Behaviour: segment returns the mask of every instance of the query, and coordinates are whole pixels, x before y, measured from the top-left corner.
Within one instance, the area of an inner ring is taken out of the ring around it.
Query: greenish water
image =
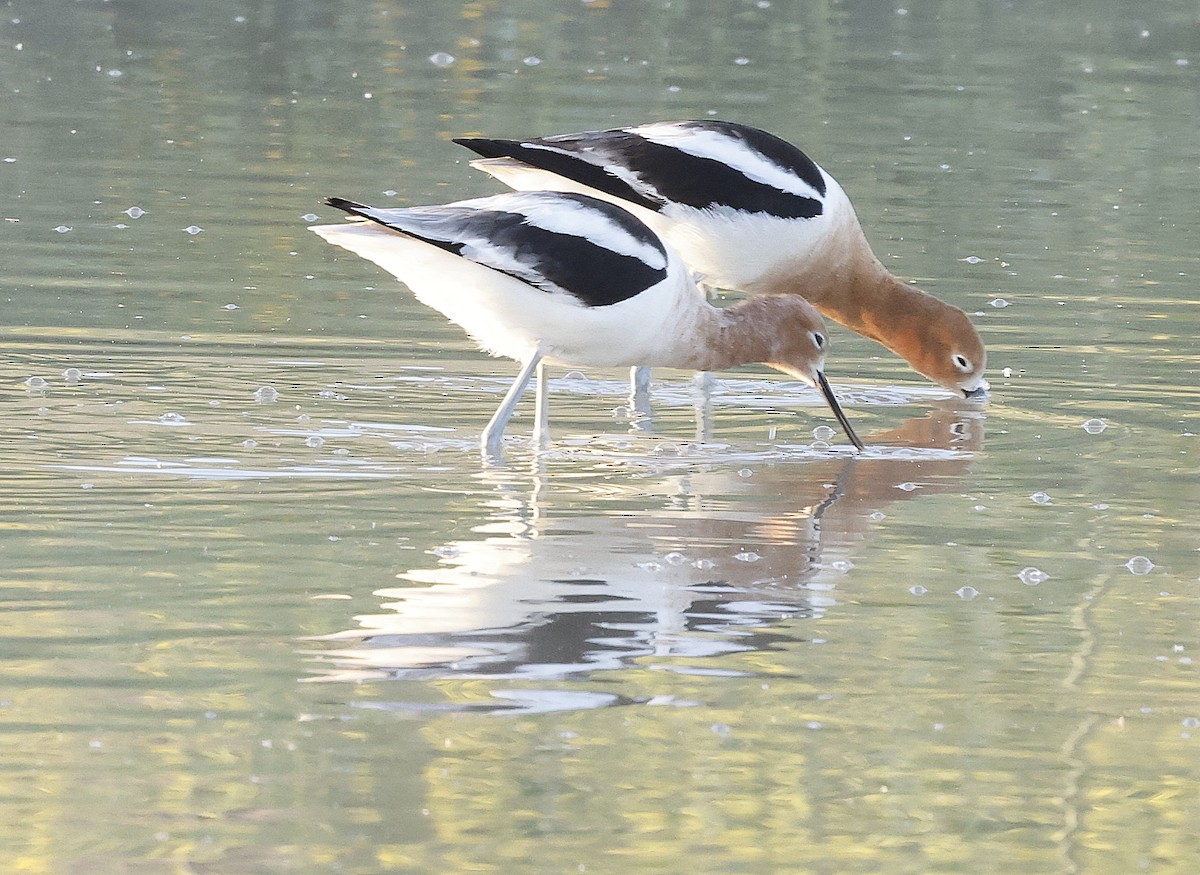
[[[1193,3],[1148,4],[767,2],[360,3],[10,0],[0,3],[0,406],[0,671],[0,869],[26,873],[471,872],[1193,872],[1200,866],[1200,691],[1195,660],[1200,606],[1197,235],[1200,18]],[[502,469],[481,466],[477,438],[516,367],[485,356],[387,276],[307,233],[328,193],[388,204],[437,202],[496,191],[449,136],[543,134],[692,116],[759,124],[801,145],[848,189],[878,253],[894,271],[971,312],[991,350],[992,401],[985,407],[952,401],[875,346],[835,327],[829,373],[872,452],[856,460],[813,439],[830,418],[818,397],[757,367],[718,375],[709,439],[698,442],[690,374],[656,372],[654,432],[630,430],[623,373],[555,374],[552,450],[538,459],[518,440]]]

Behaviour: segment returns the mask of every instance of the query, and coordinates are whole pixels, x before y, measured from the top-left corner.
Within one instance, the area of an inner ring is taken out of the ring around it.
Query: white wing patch
[[[716,131],[685,127],[674,123],[653,123],[624,129],[652,142],[673,148],[692,156],[719,161],[743,173],[746,177],[793,195],[823,200],[821,193],[791,171],[771,161],[739,140]]]

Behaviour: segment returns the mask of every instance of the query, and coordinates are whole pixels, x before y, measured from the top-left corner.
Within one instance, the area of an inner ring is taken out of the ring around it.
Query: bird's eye
[[[972,369],[970,361],[964,356],[960,354],[955,354],[953,357],[954,365],[960,370],[964,372],[968,372]]]
[[[818,349],[824,349],[826,342],[825,336],[815,331],[812,335],[813,341]]]

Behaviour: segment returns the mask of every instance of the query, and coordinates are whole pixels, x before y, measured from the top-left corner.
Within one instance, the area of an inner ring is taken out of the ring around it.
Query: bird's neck
[[[773,275],[753,291],[759,292],[801,294],[825,316],[880,344],[907,359],[910,337],[937,309],[949,306],[930,295],[899,280],[875,256],[852,211],[838,234],[830,235],[819,251]]]
[[[750,363],[779,361],[785,341],[780,324],[781,311],[791,303],[786,299],[775,296],[765,296],[748,299],[724,308],[707,306],[700,312],[686,351],[680,351],[677,367],[702,371],[718,371]]]

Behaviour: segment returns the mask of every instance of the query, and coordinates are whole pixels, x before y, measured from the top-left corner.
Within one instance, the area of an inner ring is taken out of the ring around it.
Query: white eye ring
[[[970,372],[972,369],[971,362],[964,356],[960,354],[953,354],[952,359],[956,367],[961,371],[965,373]]]
[[[825,348],[826,342],[825,336],[818,332],[812,332],[811,336],[817,348],[821,350]]]

